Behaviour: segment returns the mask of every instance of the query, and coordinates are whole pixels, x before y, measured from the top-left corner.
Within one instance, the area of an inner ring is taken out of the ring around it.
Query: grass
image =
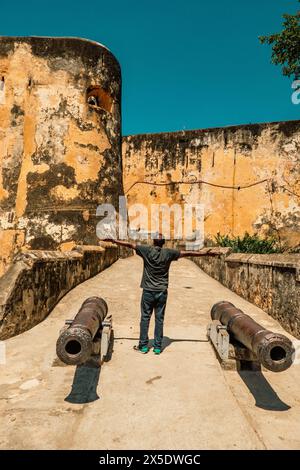
[[[281,245],[277,239],[271,237],[267,238],[261,238],[257,235],[250,235],[247,231],[243,237],[237,236],[222,235],[218,232],[217,236],[215,237],[215,241],[218,246],[224,247],[228,247],[232,248],[233,252],[240,253],[266,254],[277,253],[282,253],[283,249]]]

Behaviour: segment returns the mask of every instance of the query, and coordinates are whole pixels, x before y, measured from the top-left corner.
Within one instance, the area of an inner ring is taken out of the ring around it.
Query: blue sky
[[[281,30],[282,12],[295,13],[299,7],[297,0],[212,0],[208,1],[196,0],[97,0],[86,2],[75,0],[14,1],[1,4],[0,35],[20,35],[73,36],[89,38],[103,43],[114,53],[121,64],[123,81],[122,118],[124,135],[148,132],[160,132],[282,120],[300,119],[300,106],[291,103],[291,80],[282,76],[281,68],[270,63],[271,48],[260,44],[256,37]]]

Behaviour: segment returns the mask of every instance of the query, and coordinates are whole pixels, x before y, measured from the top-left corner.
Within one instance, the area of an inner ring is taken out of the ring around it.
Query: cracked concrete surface
[[[6,364],[0,364],[0,449],[286,449],[300,449],[300,382],[299,365],[294,365],[282,374],[223,371],[205,335],[211,306],[219,300],[228,299],[267,327],[282,333],[282,328],[262,311],[236,295],[208,276],[189,260],[182,259],[171,266],[169,296],[165,326],[165,351],[159,356],[138,354],[132,349],[138,338],[139,320],[140,281],[142,261],[136,256],[120,260],[100,274],[80,285],[67,294],[44,321],[25,333],[6,341]],[[85,298],[94,294],[106,298],[113,321],[115,337],[111,359],[100,368],[60,366],[55,357],[55,341],[65,319],[72,318]],[[153,321],[149,333],[153,337]]]

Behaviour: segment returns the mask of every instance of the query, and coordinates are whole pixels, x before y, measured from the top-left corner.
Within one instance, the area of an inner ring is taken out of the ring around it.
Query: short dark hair
[[[165,240],[164,236],[160,233],[156,233],[154,236],[153,241],[154,246],[158,246],[161,247],[165,244]]]

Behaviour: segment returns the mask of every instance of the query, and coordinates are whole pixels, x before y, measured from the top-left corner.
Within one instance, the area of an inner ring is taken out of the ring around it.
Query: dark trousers
[[[150,291],[144,289],[141,300],[141,311],[140,334],[139,346],[140,348],[148,345],[149,338],[148,337],[149,324],[153,310],[154,308],[155,314],[154,348],[158,348],[161,349],[163,334],[163,329],[164,317],[168,293],[167,291]]]

